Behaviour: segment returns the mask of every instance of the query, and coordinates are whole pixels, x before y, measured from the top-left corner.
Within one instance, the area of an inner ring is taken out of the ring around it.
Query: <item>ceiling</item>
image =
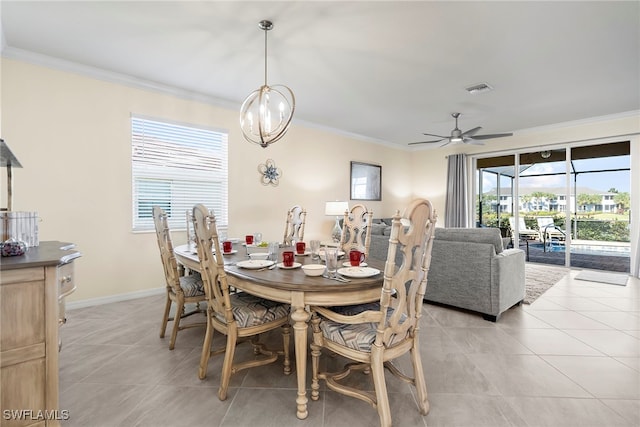
[[[297,105],[293,123],[317,126],[373,141],[407,146],[409,142],[428,140],[422,133],[449,135],[455,124],[451,112],[460,112],[459,127],[463,131],[482,125],[479,134],[513,132],[531,128],[640,111],[640,1],[503,2],[387,1],[200,1],[110,1],[36,2],[3,0],[0,4],[4,56],[77,70],[77,66],[102,78],[117,79],[124,74],[129,82],[140,82],[238,110],[244,98],[264,82],[264,33],[257,28],[259,20],[271,19],[275,28],[268,33],[268,84],[286,84],[295,92]],[[485,82],[495,90],[471,95],[464,88]]]

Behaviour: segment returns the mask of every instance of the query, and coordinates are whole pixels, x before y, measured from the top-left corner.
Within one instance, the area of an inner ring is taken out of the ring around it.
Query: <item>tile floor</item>
[[[411,387],[390,376],[388,381],[394,426],[640,426],[640,280],[631,277],[625,287],[575,280],[578,270],[573,271],[532,304],[511,309],[496,323],[486,322],[481,316],[426,304],[421,340],[422,354],[431,407],[430,413],[423,417],[417,411]],[[60,357],[60,406],[71,414],[62,426],[306,426],[378,426],[377,412],[366,403],[322,389],[320,401],[309,401],[309,416],[305,421],[295,418],[295,375],[283,376],[280,363],[243,371],[233,376],[228,399],[222,402],[217,399],[218,374],[221,368],[221,357],[216,357],[209,363],[208,376],[203,382],[196,377],[204,329],[194,328],[180,332],[174,351],[168,350],[168,338],[160,339],[158,335],[164,297],[154,296],[135,300],[70,310],[67,324],[62,329],[63,348]],[[406,368],[409,360],[401,359],[399,365]],[[338,364],[339,360],[327,358],[328,363]]]

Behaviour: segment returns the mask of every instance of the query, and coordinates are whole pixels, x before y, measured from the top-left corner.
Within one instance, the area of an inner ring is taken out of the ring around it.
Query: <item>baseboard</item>
[[[159,295],[167,291],[165,287],[160,288],[156,288],[128,293],[88,299],[84,300],[66,302],[66,309],[68,310],[105,304],[130,300],[150,296]]]

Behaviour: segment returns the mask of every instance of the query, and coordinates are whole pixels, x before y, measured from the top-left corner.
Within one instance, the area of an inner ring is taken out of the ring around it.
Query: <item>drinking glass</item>
[[[311,255],[313,260],[317,260],[319,257],[320,244],[320,240],[312,240],[308,243],[310,244]]]
[[[253,234],[254,238],[254,243],[257,245],[261,243],[262,241],[262,234],[261,232],[257,232]]]
[[[330,277],[335,277],[338,267],[338,249],[334,247],[325,247],[325,259],[327,272]]]
[[[277,262],[279,258],[279,242],[270,242],[268,246],[269,256],[269,260],[275,261]]]

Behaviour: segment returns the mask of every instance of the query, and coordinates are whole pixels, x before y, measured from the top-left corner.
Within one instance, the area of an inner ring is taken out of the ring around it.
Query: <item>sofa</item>
[[[373,218],[371,226],[370,244],[369,253],[370,257],[386,261],[388,249],[391,229],[392,218],[381,218],[377,219]]]
[[[449,306],[480,313],[488,320],[497,321],[501,314],[513,306],[521,303],[525,295],[525,252],[519,249],[504,249],[502,236],[498,228],[437,228],[435,231],[432,254],[425,298],[426,302]],[[389,235],[376,234],[375,241],[372,227],[370,256],[379,259],[386,259]],[[386,224],[382,219],[380,223]]]

